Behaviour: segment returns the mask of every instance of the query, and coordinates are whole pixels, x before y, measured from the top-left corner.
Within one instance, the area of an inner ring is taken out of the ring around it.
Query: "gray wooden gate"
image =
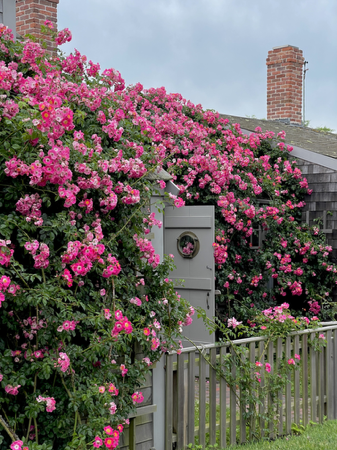
[[[205,310],[208,317],[213,318],[215,313],[214,288],[215,284],[214,279],[215,274],[213,249],[214,235],[214,206],[190,206],[179,208],[166,206],[164,220],[164,254],[173,254],[176,267],[170,277],[175,283],[178,293],[196,307],[200,307]],[[183,334],[198,345],[214,343],[214,334],[210,335],[203,322],[194,315],[192,325],[183,328]],[[186,255],[179,245],[181,241],[188,242],[188,240],[193,241],[193,250],[186,248]],[[190,342],[186,340],[183,345],[191,346]],[[183,284],[179,283],[182,278],[184,280]]]

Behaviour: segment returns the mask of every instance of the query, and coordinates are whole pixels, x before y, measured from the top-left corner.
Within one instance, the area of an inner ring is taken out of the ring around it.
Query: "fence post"
[[[177,446],[178,450],[183,449],[186,444],[186,426],[184,412],[185,391],[184,380],[184,360],[185,354],[177,355],[177,402],[176,406],[177,410],[177,431],[176,429],[177,437]]]
[[[173,356],[168,354],[166,357],[166,374],[165,405],[165,450],[172,450],[173,420]]]

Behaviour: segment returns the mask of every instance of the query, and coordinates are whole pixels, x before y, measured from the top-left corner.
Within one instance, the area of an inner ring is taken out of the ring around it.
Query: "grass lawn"
[[[288,450],[292,449],[297,450],[337,450],[337,421],[329,421],[321,425],[310,425],[302,435],[298,436],[290,436],[270,442],[268,441],[263,441],[258,443],[241,446],[241,450]],[[233,446],[227,448],[239,450],[240,446],[231,447]]]
[[[299,436],[289,436],[272,441],[261,441],[256,443],[226,447],[226,450],[337,450],[337,421],[328,421],[321,425],[317,424],[309,425],[305,431]],[[212,446],[204,448],[200,446],[197,445],[193,446],[188,446],[188,449],[195,450],[220,450],[219,446]]]

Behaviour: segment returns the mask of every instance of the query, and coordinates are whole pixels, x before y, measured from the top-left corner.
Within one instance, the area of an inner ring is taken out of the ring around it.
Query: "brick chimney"
[[[302,124],[302,91],[303,69],[304,59],[302,50],[297,47],[289,45],[275,47],[269,52],[266,60],[267,68],[267,120],[273,120],[280,119],[289,121],[295,124]]]
[[[56,44],[46,36],[41,34],[41,27],[47,19],[48,20],[53,23],[55,31],[57,28],[57,6],[60,0],[16,0],[16,29],[17,35],[23,36],[30,33],[40,40],[45,40],[47,43],[47,48],[48,52],[53,53],[56,48]]]

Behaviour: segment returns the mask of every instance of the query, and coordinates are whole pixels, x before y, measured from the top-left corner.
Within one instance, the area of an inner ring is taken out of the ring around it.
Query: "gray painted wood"
[[[165,391],[166,393],[165,384],[165,371],[164,367],[165,361],[165,355],[156,363],[156,366],[153,370],[153,401],[157,406],[157,411],[153,418],[154,441],[153,448],[163,448],[163,437],[165,437]]]
[[[176,208],[168,206],[165,208],[164,225],[164,253],[176,255],[174,261],[176,268],[171,273],[170,278],[176,282],[175,285],[179,294],[194,306],[203,308],[206,312],[207,317],[211,319],[215,316],[214,281],[215,271],[213,250],[214,232],[214,206],[187,206],[180,208]],[[195,314],[192,324],[184,329],[185,336],[196,344],[206,344],[215,342],[215,333],[210,335],[201,318],[197,318]],[[192,232],[197,236],[200,247],[199,253],[192,258],[184,258],[179,252],[177,246],[177,241],[180,235],[187,231]],[[185,341],[183,346],[190,345],[190,341]],[[186,280],[186,283],[177,283],[181,279]]]
[[[325,404],[324,397],[324,383],[325,379],[324,374],[324,358],[325,354],[324,347],[319,353],[318,358],[319,362],[318,367],[318,410],[319,422],[322,423],[324,418],[324,408]]]
[[[236,445],[236,389],[235,385],[231,386],[230,393],[230,444],[232,445]],[[237,378],[236,377],[236,368],[235,364],[232,364],[231,374],[233,379]],[[232,357],[234,357],[234,353],[233,349],[231,349],[231,353]]]
[[[302,416],[303,426],[307,426],[309,422],[308,401],[308,381],[309,377],[308,360],[308,335],[302,335],[302,346],[301,344],[302,350],[301,356],[302,362]]]
[[[187,425],[187,444],[191,443],[194,444],[194,430],[195,408],[195,352],[190,352],[188,356],[188,402]]]
[[[285,407],[286,417],[285,422],[286,428],[286,434],[290,434],[291,432],[291,386],[290,382],[286,383],[285,392]],[[287,362],[291,355],[291,339],[292,338],[288,337],[285,340],[285,352],[286,360]],[[291,374],[289,374],[288,377],[288,381],[292,381],[291,380]]]
[[[227,426],[227,420],[226,416],[227,410],[227,397],[226,399],[227,384],[225,378],[221,377],[220,380],[220,448],[226,448],[227,444],[226,434]],[[226,347],[221,347],[220,352],[220,362],[222,362],[223,358],[226,354]]]
[[[255,410],[254,412],[254,416],[251,417],[249,427],[249,440],[251,441],[253,438],[253,431],[255,431],[256,425],[254,417],[256,412]],[[255,363],[255,343],[250,343],[249,346],[249,359],[251,364],[254,365]],[[249,407],[252,412],[255,407],[256,410],[256,405],[252,404],[251,403]],[[262,373],[265,371],[264,366],[261,371],[261,382],[262,380]],[[254,370],[251,371],[251,375],[253,378],[254,374]]]
[[[278,432],[279,436],[284,434],[283,430],[284,416],[283,402],[284,392],[280,391],[278,395],[278,400],[280,404],[278,411],[279,418],[278,425]],[[282,344],[282,339],[278,337],[276,344],[276,371],[277,373],[279,367],[279,363],[282,358],[283,351]]]
[[[294,377],[294,421],[296,424],[300,424],[300,377],[301,371],[299,370],[295,370]],[[299,337],[298,335],[294,337],[294,354],[300,355],[300,346]]]
[[[241,386],[240,389],[240,424],[239,428],[240,432],[240,442],[241,444],[246,442],[246,422],[244,418],[244,416],[246,408],[246,404],[243,398],[243,390]],[[244,365],[246,357],[246,353],[241,354],[242,365]],[[243,370],[239,368],[238,370],[241,371],[242,375],[244,375]],[[246,347],[244,346],[244,347],[246,351]]]
[[[325,385],[326,405],[326,413],[328,421],[333,419],[333,395],[332,372],[332,362],[333,364],[332,356],[333,358],[332,351],[332,331],[330,330],[326,332],[327,344],[326,350],[325,371],[326,376],[325,379]]]
[[[186,428],[184,418],[184,405],[185,397],[184,374],[184,359],[185,355],[181,354],[177,356],[177,403],[175,404],[175,408],[177,411],[177,421],[176,425],[177,441],[178,448],[183,448],[186,444]]]
[[[212,367],[216,367],[216,348],[210,349],[210,362],[212,366],[209,367],[209,441],[212,446],[216,443],[216,370]]]
[[[261,376],[261,381],[259,391],[262,401],[260,405],[259,406],[259,416],[260,414],[259,424],[261,432],[261,437],[264,437],[265,432],[264,434],[265,423],[264,419],[262,417],[265,413],[265,400],[262,394],[263,391],[265,386],[265,375],[264,371],[262,371]],[[259,358],[258,358],[260,362],[265,363],[265,342],[261,341],[263,342],[259,342]]]
[[[337,330],[333,330],[333,362],[334,360],[333,369],[333,409],[334,419],[337,419]]]
[[[166,370],[165,393],[165,450],[172,450],[173,421],[173,355],[166,355]]]
[[[199,362],[199,444],[205,447],[205,442],[206,434],[205,430],[206,426],[206,361],[202,355],[200,355]]]
[[[310,408],[311,412],[310,417],[311,417],[311,421],[316,422],[317,422],[317,402],[316,395],[317,389],[316,362],[316,353],[317,353],[311,345],[310,350],[310,375],[311,397],[311,401]],[[311,333],[310,339],[313,340],[315,337],[315,333]]]
[[[273,374],[274,372],[274,347],[273,342],[269,342],[267,351],[268,353],[268,362],[270,363],[271,367],[271,372],[269,373]],[[269,420],[269,437],[273,439],[275,436],[274,425],[273,420]],[[273,401],[271,397],[272,396],[269,396],[268,401],[268,410],[272,410],[273,408]]]

